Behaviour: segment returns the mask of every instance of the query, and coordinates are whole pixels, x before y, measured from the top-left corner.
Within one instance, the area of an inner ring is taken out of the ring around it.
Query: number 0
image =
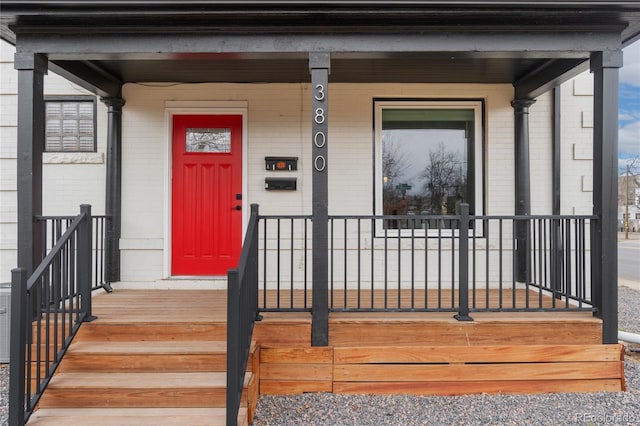
[[[316,132],[314,136],[314,143],[317,148],[323,148],[326,142],[326,137],[324,133],[322,132]]]

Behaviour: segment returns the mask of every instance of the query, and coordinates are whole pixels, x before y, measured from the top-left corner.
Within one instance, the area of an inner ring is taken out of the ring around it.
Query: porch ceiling
[[[183,82],[188,83],[211,82],[233,82],[237,83],[266,82],[309,82],[310,78],[307,54],[275,55],[271,58],[264,55],[243,55],[223,54],[195,55],[184,54],[170,58],[154,59],[111,59],[82,62],[61,60],[53,62],[62,69],[75,70],[81,63],[94,70],[99,70],[123,82]],[[545,63],[546,59],[534,58],[492,58],[470,57],[453,53],[410,55],[389,54],[384,57],[363,57],[338,55],[332,56],[330,82],[377,83],[395,82],[468,83],[512,83],[529,72]]]

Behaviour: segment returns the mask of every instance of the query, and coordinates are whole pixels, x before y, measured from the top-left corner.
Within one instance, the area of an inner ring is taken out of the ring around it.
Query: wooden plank
[[[505,380],[466,382],[437,381],[433,382],[334,382],[333,392],[339,394],[402,394],[425,395],[458,395],[488,393],[526,394],[533,393],[566,392],[617,392],[622,391],[620,379],[597,379],[583,380],[570,379],[568,380]]]
[[[556,345],[579,344],[601,344],[601,323],[564,323],[550,332],[552,322],[545,325],[538,322],[510,322],[506,319],[500,323],[492,322],[484,323],[480,322],[432,323],[426,318],[421,322],[412,321],[404,323],[400,322],[384,323],[344,323],[336,324],[329,322],[329,341],[334,346],[387,346],[406,345],[457,346],[524,345]]]
[[[195,354],[226,353],[226,341],[187,341],[166,341],[110,342],[104,342],[78,341],[73,343],[69,348],[68,353],[88,353],[111,354],[120,354],[124,353],[133,354],[146,354],[150,353],[165,354]]]
[[[302,380],[306,381],[321,380],[332,380],[333,368],[332,364],[267,364],[263,363],[260,370],[261,380]]]
[[[569,362],[547,363],[493,364],[448,364],[444,365],[402,364],[397,365],[393,364],[384,365],[368,364],[341,364],[333,366],[334,381],[339,382],[419,381],[461,381],[524,380],[595,379],[620,379],[620,361],[608,361],[606,362]]]
[[[256,410],[259,397],[259,377],[253,374],[247,386],[247,419],[248,423],[253,423],[253,419]]]
[[[284,323],[276,322],[263,322],[257,322],[254,328],[253,339],[260,344],[264,346],[309,346],[310,342],[311,326],[310,321]]]
[[[622,346],[617,344],[611,345],[604,345],[568,345],[484,346],[405,346],[383,347],[335,347],[334,352],[335,364],[395,363],[480,363],[547,362],[604,361],[620,361]]]
[[[109,407],[224,407],[226,403],[226,391],[223,387],[206,389],[195,387],[171,388],[167,387],[157,388],[127,388],[100,386],[102,387],[75,389],[58,389],[48,388],[39,403],[40,408]],[[244,406],[247,398],[243,398]]]
[[[333,383],[331,380],[319,381],[315,380],[311,381],[299,380],[292,381],[282,380],[265,380],[261,379],[260,384],[260,394],[265,395],[289,395],[306,393],[311,392],[333,392]]]
[[[127,371],[136,372],[154,371],[159,372],[201,372],[226,371],[226,354],[158,354],[154,353],[142,354],[107,354],[103,355],[93,354],[68,353],[59,369],[60,372],[80,372],[84,371],[119,372]]]
[[[182,426],[186,424],[196,426],[210,426],[225,425],[226,408],[79,408],[75,409],[42,409],[35,412],[29,420],[29,425],[64,426],[74,425],[99,426],[119,426],[124,425],[155,426],[160,424],[170,426]],[[238,425],[246,424],[246,408],[240,408]]]
[[[298,363],[325,364],[329,364],[333,362],[333,347],[305,347],[289,348],[261,347],[261,363],[281,363],[285,364]]]
[[[52,380],[55,384],[49,386],[39,403],[40,408],[131,407],[224,407],[226,403],[226,373],[203,373],[189,374],[182,374],[114,373],[95,373],[91,374],[61,373]],[[241,400],[241,406],[247,407],[248,397],[248,385],[253,379],[253,374],[247,373]],[[82,378],[78,376],[86,376],[86,383],[81,383]],[[127,377],[109,378],[110,375]],[[196,376],[202,376],[199,380]],[[154,378],[149,376],[159,376]]]
[[[179,341],[215,341],[226,340],[226,322],[221,322],[184,324],[180,323],[132,323],[126,322],[116,323],[103,322],[101,318],[91,323],[84,324],[79,330],[77,338],[83,341],[164,341],[172,340]]]
[[[86,372],[82,373],[63,373],[55,375],[52,379],[49,386],[51,388],[93,388],[102,386],[107,387],[134,388],[148,387],[163,388],[192,387],[206,388],[215,387],[226,386],[226,373],[217,372],[155,373],[117,373]]]

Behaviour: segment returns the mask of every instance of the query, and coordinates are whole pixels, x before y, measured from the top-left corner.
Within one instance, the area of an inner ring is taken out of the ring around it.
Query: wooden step
[[[79,331],[77,339],[85,341],[168,341],[172,340],[179,341],[226,341],[226,322],[199,323],[179,322],[170,323],[146,322],[135,323],[131,322],[103,321],[100,317],[98,321],[83,324]]]
[[[57,374],[53,377],[39,404],[40,408],[138,407],[224,407],[226,403],[226,372],[146,373],[66,372]],[[245,378],[245,387],[251,382],[257,382],[251,373],[246,373]],[[245,391],[240,405],[247,406],[247,392]]]
[[[226,370],[226,341],[136,341],[125,342],[77,341],[72,344],[67,353],[59,371],[63,372],[98,371],[103,372],[134,371],[183,372],[194,371],[222,372]]]
[[[80,408],[78,409],[43,409],[36,411],[28,422],[29,426],[69,426],[73,425],[96,426],[155,426],[159,425],[174,426],[182,426],[186,425],[195,426],[225,426],[225,408]],[[244,426],[248,425],[246,408],[241,408],[238,417],[238,426]]]

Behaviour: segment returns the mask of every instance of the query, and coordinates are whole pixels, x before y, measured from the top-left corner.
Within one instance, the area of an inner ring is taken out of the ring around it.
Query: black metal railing
[[[260,310],[265,311],[311,311],[311,306],[312,274],[311,216],[260,216],[259,235],[261,257],[260,262]]]
[[[110,220],[109,216],[100,215],[92,216],[93,241],[92,248],[92,289],[94,290],[103,288],[110,289],[110,284],[106,268],[105,259],[106,254],[105,247],[106,235]],[[40,223],[43,237],[42,240],[42,256],[45,257],[70,225],[76,217],[72,216],[36,216],[35,221]]]
[[[247,229],[237,269],[228,270],[227,310],[227,371],[226,424],[229,426],[237,424],[237,418],[241,400],[246,369],[250,351],[254,321],[259,320],[258,306],[258,205],[254,204],[251,207],[251,215]]]
[[[92,245],[92,229],[91,206],[83,205],[79,214],[67,226],[43,260],[29,278],[23,268],[17,268],[12,271],[11,334],[9,420],[12,426],[24,425],[32,413],[82,322],[93,319],[91,307]]]
[[[469,214],[463,204],[458,215],[424,216],[420,215],[386,216],[333,215],[329,217],[329,283],[329,310],[336,311],[450,311],[467,318],[470,311],[514,311],[593,310],[589,255],[591,232],[594,216],[477,216]],[[311,307],[311,237],[309,216],[260,216],[260,223],[260,309],[264,311],[309,311]],[[518,265],[516,228],[526,228],[526,264]],[[520,265],[526,272],[524,281],[518,278],[515,272]]]

